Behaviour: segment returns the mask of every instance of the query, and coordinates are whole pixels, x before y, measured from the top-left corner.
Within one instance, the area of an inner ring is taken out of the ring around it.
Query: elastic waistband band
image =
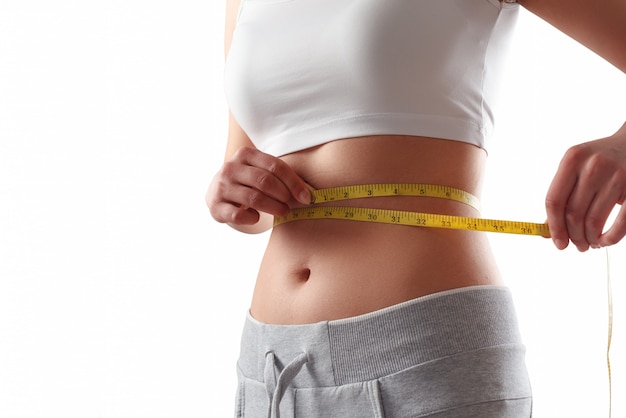
[[[293,382],[299,387],[326,385],[330,386],[365,381],[392,374],[418,364],[464,352],[506,344],[521,344],[514,304],[508,288],[499,286],[474,286],[433,294],[370,313],[350,318],[304,325],[274,325],[261,323],[249,315],[245,323],[238,366],[248,378],[263,381],[266,353],[271,353],[279,363],[286,364],[304,352],[308,358],[306,367]]]

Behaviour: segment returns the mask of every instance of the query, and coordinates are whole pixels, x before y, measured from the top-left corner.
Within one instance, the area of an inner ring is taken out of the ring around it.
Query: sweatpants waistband
[[[366,381],[393,374],[415,365],[465,352],[496,346],[521,343],[515,310],[511,294],[508,288],[500,286],[473,286],[438,293],[422,297],[370,313],[350,318],[303,325],[275,325],[261,323],[248,315],[244,326],[238,368],[249,378],[263,382],[267,355],[271,354],[279,369],[306,353],[306,365],[294,378],[292,384],[296,387],[333,386]]]

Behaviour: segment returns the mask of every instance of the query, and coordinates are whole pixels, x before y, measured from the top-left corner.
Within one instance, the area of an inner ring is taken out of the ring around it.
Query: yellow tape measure
[[[330,202],[350,199],[393,196],[435,197],[458,201],[469,205],[480,211],[480,206],[479,199],[471,194],[463,190],[451,187],[431,184],[418,184],[410,183],[408,184],[368,184],[338,187],[325,189],[321,189],[313,191],[313,199],[312,204]]]
[[[518,234],[550,237],[547,224],[446,215],[393,210],[336,206],[312,206],[292,210],[287,216],[275,217],[274,226],[297,220],[318,219],[335,219],[426,227]],[[461,202],[479,209],[479,200],[471,194],[462,190],[446,186],[427,184],[364,184],[366,185],[347,186],[323,189],[313,191],[313,200],[312,205],[350,199],[369,198],[387,196],[417,196],[442,198]]]

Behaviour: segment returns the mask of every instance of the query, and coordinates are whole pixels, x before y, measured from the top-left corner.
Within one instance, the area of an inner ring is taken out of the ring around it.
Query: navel
[[[297,283],[303,283],[301,284],[308,282],[309,279],[311,275],[311,269],[307,267],[303,267],[298,269],[294,272],[294,277]]]

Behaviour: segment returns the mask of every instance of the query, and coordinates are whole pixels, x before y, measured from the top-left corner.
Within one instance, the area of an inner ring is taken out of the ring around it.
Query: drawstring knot
[[[276,372],[275,354],[270,351],[266,353],[266,358],[264,374],[264,378],[267,394],[270,401],[269,407],[268,418],[280,418],[280,413],[279,409],[280,403],[287,389],[293,380],[300,371],[304,364],[308,363],[308,355],[304,352],[301,353],[284,367],[277,377]]]

